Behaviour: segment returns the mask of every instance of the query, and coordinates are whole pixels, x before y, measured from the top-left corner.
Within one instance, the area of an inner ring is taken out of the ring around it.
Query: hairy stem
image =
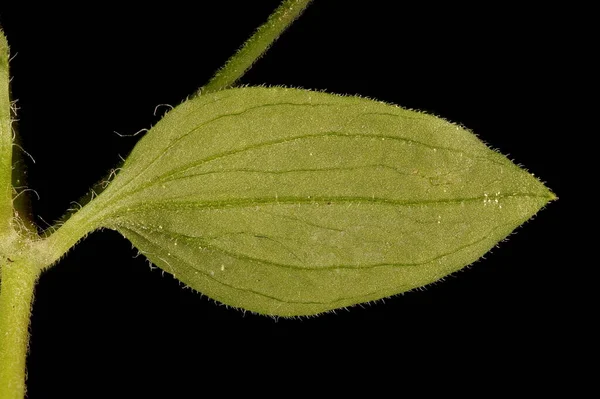
[[[260,58],[285,30],[289,26],[299,17],[312,0],[286,0],[279,7],[259,29],[250,37],[239,51],[229,59],[225,65],[220,69],[206,85],[199,90],[197,94],[204,94],[221,90],[230,87],[236,83],[253,64],[256,60]]]
[[[12,206],[12,141],[11,112],[9,92],[9,74],[8,65],[9,57],[8,44],[6,38],[0,29],[0,235],[11,231],[13,207]]]
[[[25,371],[28,342],[28,331],[34,287],[39,274],[39,269],[32,267],[28,264],[17,261],[1,260],[3,264],[0,272],[1,276],[0,303],[0,398],[7,399],[22,399],[25,394]]]

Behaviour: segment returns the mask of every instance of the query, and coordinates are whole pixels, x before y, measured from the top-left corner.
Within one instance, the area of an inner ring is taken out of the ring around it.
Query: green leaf
[[[435,281],[475,261],[555,197],[537,179],[485,145],[467,130],[435,117],[375,101],[293,89],[273,88],[246,88],[221,91],[189,101],[174,109],[139,142],[116,178],[99,199],[102,204],[101,225],[121,231],[149,260],[191,287],[223,303],[264,314],[288,316],[309,315],[397,294]]]

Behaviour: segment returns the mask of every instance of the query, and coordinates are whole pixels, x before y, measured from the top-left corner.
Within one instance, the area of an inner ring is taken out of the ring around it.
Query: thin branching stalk
[[[228,88],[233,86],[269,48],[278,38],[303,12],[312,0],[286,0],[252,36],[248,39],[240,50],[228,60],[226,64],[220,69],[206,85],[199,90],[197,94],[204,94],[217,91]]]

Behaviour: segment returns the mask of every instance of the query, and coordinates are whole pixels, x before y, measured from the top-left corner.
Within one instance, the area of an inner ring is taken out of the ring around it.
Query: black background
[[[334,370],[364,376],[368,370],[386,367],[383,360],[430,369],[433,365],[451,370],[455,359],[481,366],[509,362],[511,379],[531,380],[528,369],[552,369],[556,355],[566,350],[556,331],[571,321],[561,289],[569,284],[569,274],[557,275],[565,248],[560,229],[565,190],[560,159],[561,141],[554,140],[561,104],[561,58],[569,56],[562,21],[570,18],[559,9],[530,10],[508,6],[395,6],[385,1],[353,2],[317,0],[245,77],[241,83],[291,86],[366,96],[439,115],[469,127],[485,141],[529,169],[561,197],[476,264],[431,286],[368,306],[302,320],[275,320],[231,310],[180,286],[178,282],[157,270],[153,271],[124,238],[111,231],[93,233],[40,279],[33,310],[28,377],[30,398],[146,395],[150,397],[201,395],[216,378],[228,378],[233,386],[258,373],[250,386],[285,381],[298,386],[327,376]],[[129,9],[114,5],[60,6],[0,5],[0,20],[15,56],[11,63],[13,97],[19,100],[19,132],[22,146],[35,158],[35,165],[25,157],[29,184],[41,197],[30,196],[37,224],[44,226],[59,218],[72,201],[81,197],[131,150],[137,138],[123,138],[113,133],[131,134],[161,119],[153,114],[156,104],[177,104],[202,85],[277,5],[279,1],[241,2],[195,3],[196,10],[172,3]],[[490,378],[505,379],[500,373]]]

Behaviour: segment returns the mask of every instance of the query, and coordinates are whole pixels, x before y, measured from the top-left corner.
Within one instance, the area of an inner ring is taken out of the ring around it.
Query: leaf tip
[[[546,205],[550,203],[551,202],[558,200],[559,198],[545,183],[540,181],[540,183],[543,187],[545,192]]]

